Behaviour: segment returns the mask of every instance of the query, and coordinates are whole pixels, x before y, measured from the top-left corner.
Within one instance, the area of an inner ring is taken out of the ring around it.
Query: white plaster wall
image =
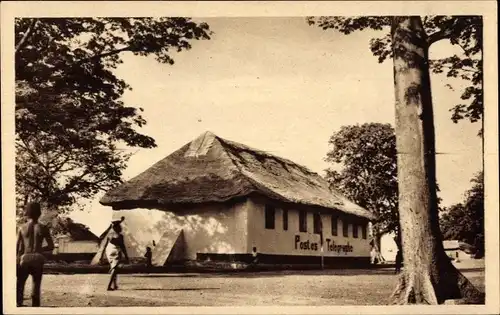
[[[283,210],[276,207],[275,224],[275,229],[265,229],[265,205],[254,200],[250,200],[248,204],[248,247],[251,253],[252,247],[256,247],[258,253],[270,254],[293,255],[322,256],[320,245],[320,234],[313,234],[313,215],[312,211],[307,213],[307,232],[299,232],[299,211],[295,209],[288,209],[288,231],[283,230]],[[353,225],[349,224],[349,237],[343,237],[342,230],[342,223],[340,219],[338,221],[338,236],[331,236],[331,215],[327,214],[321,215],[323,225],[324,245],[323,255],[334,257],[370,257],[370,248],[368,234],[367,239],[363,239],[361,228],[359,228],[358,238],[353,238],[352,233]],[[326,238],[330,240],[330,244],[335,243],[335,245],[349,245],[353,247],[351,252],[337,251],[331,251],[327,250],[327,242]],[[300,236],[300,242],[305,242],[309,241],[309,247],[313,243],[317,244],[318,250],[300,249],[300,243],[296,244],[295,240],[296,236]]]
[[[388,261],[395,261],[398,249],[395,241],[394,240],[395,234],[393,233],[387,233],[381,236],[380,247],[380,252],[383,258]]]
[[[158,210],[138,209],[134,209],[132,210],[125,210],[113,211],[112,216],[112,220],[119,220],[122,216],[125,217],[125,221],[122,226],[124,230],[123,232],[131,235],[131,239],[125,236],[125,240],[129,256],[134,257],[143,258],[147,246],[153,248],[153,241],[158,242],[161,236],[161,233],[158,228],[158,223],[164,215],[164,212]]]
[[[186,245],[185,249],[186,259],[195,259],[197,253],[217,253],[222,254],[239,253],[243,253],[247,251],[246,241],[247,235],[247,211],[244,203],[229,207],[223,204],[212,206],[206,206],[195,211],[191,214],[184,216],[185,221],[178,223],[177,227],[184,230]]]
[[[58,240],[58,247],[57,249],[58,253],[96,253],[98,250],[98,243],[91,241],[72,241],[69,239],[62,238]]]
[[[116,211],[112,214],[114,219],[124,216],[129,229],[141,247],[150,246],[153,239],[157,244],[166,230],[170,236],[178,234],[183,228],[185,240],[185,259],[196,259],[196,253],[247,253],[247,203],[240,203],[235,205],[219,204],[207,206],[200,206],[188,210],[184,209],[181,216],[170,211],[146,210],[152,214],[138,216],[137,213],[145,209]]]

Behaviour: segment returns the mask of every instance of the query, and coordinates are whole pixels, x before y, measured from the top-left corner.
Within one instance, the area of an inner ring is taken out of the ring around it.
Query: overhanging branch
[[[80,64],[84,63],[88,61],[93,61],[110,56],[117,54],[121,52],[128,51],[132,51],[132,46],[128,46],[118,49],[116,49],[106,52],[101,53],[87,58],[85,58],[79,61],[78,64]]]
[[[30,149],[29,146],[24,139],[20,138],[20,139],[22,143],[17,142],[16,145],[20,147],[26,151],[48,174],[49,171],[47,167],[38,157],[37,153]]]
[[[433,33],[434,34],[430,34],[427,39],[428,45],[429,46],[438,41],[445,39],[450,38],[450,37],[452,33],[452,29],[450,28],[445,28],[447,29],[442,29]]]
[[[25,33],[19,42],[15,47],[15,53],[16,53],[23,48],[24,48],[27,42],[27,40],[31,35],[38,21],[38,19],[32,19],[32,20]]]

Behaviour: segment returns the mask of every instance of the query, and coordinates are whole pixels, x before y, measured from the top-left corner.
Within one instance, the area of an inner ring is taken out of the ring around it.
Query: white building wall
[[[73,241],[67,238],[59,238],[58,241],[58,245],[57,252],[60,253],[96,253],[98,250],[98,243],[93,241]]]
[[[281,255],[321,256],[320,235],[313,233],[313,211],[308,212],[307,219],[307,232],[299,232],[299,212],[295,209],[288,209],[288,231],[283,231],[283,212],[282,208],[276,208],[275,221],[275,229],[265,229],[265,222],[264,203],[251,198],[243,202],[232,205],[224,204],[219,204],[199,206],[189,210],[183,209],[183,215],[157,210],[147,210],[162,214],[150,216],[160,218],[153,221],[142,220],[137,228],[133,227],[138,221],[132,217],[133,210],[115,211],[112,217],[117,218],[123,215],[131,233],[136,238],[138,243],[150,244],[153,238],[158,242],[161,235],[168,231],[167,236],[174,240],[180,231],[184,229],[185,245],[185,259],[194,260],[197,253],[216,254],[250,254],[255,246],[258,253]],[[343,237],[341,219],[338,220],[338,236],[331,236],[331,214],[321,214],[322,219],[324,240],[324,256],[339,257],[370,257],[369,237],[363,239],[361,227],[359,227],[358,238],[353,238],[353,225],[349,224],[349,237]],[[302,247],[309,245],[309,249],[299,247],[302,242]],[[296,242],[297,235],[301,240]],[[329,250],[326,245],[331,245]]]
[[[199,208],[191,214],[186,216],[186,223],[178,225],[178,230],[183,229],[185,237],[186,243],[185,251],[186,255],[186,259],[196,259],[196,253],[211,253],[224,254],[245,253],[247,250],[247,210],[245,202],[231,207],[221,204]]]
[[[288,230],[283,230],[283,209],[276,207],[275,222],[275,229],[265,229],[265,204],[253,200],[249,201],[248,222],[248,245],[250,252],[255,246],[258,253],[281,255],[289,255],[322,256],[320,245],[320,234],[313,234],[313,211],[307,212],[307,232],[299,232],[299,211],[295,209],[288,209]],[[324,245],[323,255],[334,257],[370,257],[370,248],[367,228],[367,239],[362,239],[362,231],[359,226],[358,238],[353,238],[353,225],[349,223],[349,237],[343,237],[342,223],[341,219],[338,220],[337,237],[331,234],[331,214],[321,214],[323,227]],[[326,247],[330,244],[330,248]]]
[[[148,220],[143,219],[139,220],[134,214],[134,210],[115,211],[113,218],[117,219],[124,215],[129,230],[141,247],[150,246],[153,239],[157,243],[162,236],[171,238],[174,242],[181,229],[184,231],[185,246],[184,251],[185,259],[194,260],[197,253],[213,253],[224,254],[247,253],[247,204],[243,202],[234,205],[220,204],[198,206],[190,209],[183,209],[182,215],[170,211],[156,210],[149,210],[155,215],[148,215]]]
[[[395,261],[398,249],[397,245],[394,239],[395,237],[396,236],[394,232],[390,232],[392,233],[387,233],[381,236],[380,243],[380,252],[383,258],[387,261]]]

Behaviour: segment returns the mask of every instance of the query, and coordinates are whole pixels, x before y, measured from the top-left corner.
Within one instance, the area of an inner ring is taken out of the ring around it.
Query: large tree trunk
[[[399,200],[399,211],[404,262],[404,269],[392,297],[394,303],[401,304],[417,303],[422,304],[440,304],[449,299],[465,299],[469,303],[484,303],[484,297],[452,264],[444,252],[438,218],[435,169],[435,157],[434,128],[428,60],[428,47],[426,35],[420,17],[394,17],[391,31],[393,47],[396,123],[396,134]]]

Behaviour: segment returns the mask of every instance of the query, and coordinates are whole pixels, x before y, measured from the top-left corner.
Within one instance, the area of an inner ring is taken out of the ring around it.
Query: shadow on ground
[[[461,272],[478,272],[483,271],[486,269],[484,268],[462,268],[458,270]]]
[[[215,290],[220,290],[220,288],[177,288],[173,289],[165,288],[129,288],[127,289],[123,289],[121,290],[130,291],[196,291]]]
[[[120,277],[143,278],[212,278],[260,278],[298,276],[329,276],[327,275],[336,276],[371,275],[394,275],[395,273],[394,269],[355,269],[343,270],[339,269],[319,270],[288,271],[247,272],[235,272],[213,273],[183,274],[185,273],[159,274],[124,274]]]

